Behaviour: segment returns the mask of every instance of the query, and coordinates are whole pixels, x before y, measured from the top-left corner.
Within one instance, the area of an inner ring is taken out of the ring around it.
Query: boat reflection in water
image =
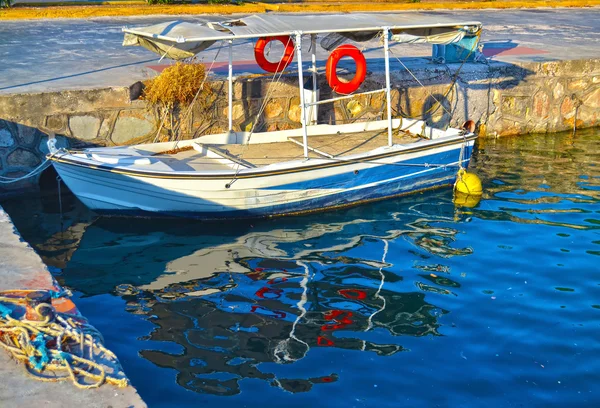
[[[145,338],[152,341],[173,342],[182,346],[183,351],[140,350],[141,356],[158,366],[178,370],[177,381],[182,387],[201,393],[232,395],[240,392],[240,379],[260,379],[290,392],[309,391],[315,383],[336,382],[338,374],[335,367],[323,377],[324,364],[312,375],[284,378],[264,363],[293,363],[304,358],[314,348],[364,351],[387,357],[404,350],[399,336],[437,336],[440,324],[437,318],[449,312],[425,301],[426,291],[449,295],[460,285],[449,278],[449,268],[426,262],[433,254],[444,257],[470,254],[470,248],[452,248],[457,231],[439,222],[455,220],[454,208],[447,194],[430,193],[426,203],[412,201],[411,207],[392,202],[376,204],[377,218],[365,207],[327,215],[325,224],[303,217],[230,227],[214,224],[166,222],[161,225],[144,220],[99,219],[84,229],[77,223],[77,231],[85,231],[79,245],[59,279],[66,285],[87,295],[112,292],[126,300],[128,312],[149,316],[156,328]],[[413,275],[406,283],[402,275],[391,271],[391,248],[420,255],[411,267]],[[420,206],[431,205],[432,197],[441,200],[437,218],[420,212]]]

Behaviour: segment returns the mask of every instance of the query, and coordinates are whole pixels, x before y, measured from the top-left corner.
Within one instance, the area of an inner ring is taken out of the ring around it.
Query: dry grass
[[[309,0],[308,2],[298,3],[246,3],[239,5],[186,4],[178,5],[146,5],[135,3],[117,5],[108,3],[104,5],[87,6],[18,7],[0,10],[0,20],[52,18],[79,18],[109,16],[127,16],[164,14],[169,15],[214,14],[250,13],[262,13],[267,11],[292,12],[343,12],[376,11],[429,10],[446,9],[487,9],[491,8],[502,9],[552,7],[591,7],[600,6],[600,0],[546,0],[496,1],[426,0],[416,3],[408,1],[392,1],[378,0],[367,2],[363,0],[340,0],[333,2],[324,2],[317,0]]]
[[[185,106],[190,104],[203,85],[206,75],[206,70],[204,64],[194,63],[187,63],[177,62],[177,63],[163,70],[160,75],[146,82],[143,97],[149,104],[172,108],[176,105]],[[206,86],[203,93],[211,92],[210,87]]]
[[[142,98],[147,101],[149,109],[155,112],[159,120],[158,127],[166,133],[166,140],[179,139],[190,132],[189,121],[193,104],[197,112],[205,114],[213,101],[213,93],[211,88],[204,83],[206,78],[206,70],[204,65],[192,61],[187,63],[178,62],[162,71],[160,75],[146,82]]]

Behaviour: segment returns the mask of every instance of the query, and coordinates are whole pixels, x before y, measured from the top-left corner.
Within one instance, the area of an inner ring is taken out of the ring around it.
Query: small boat
[[[190,57],[222,40],[229,45],[229,132],[203,135],[194,139],[116,147],[89,148],[81,150],[58,150],[49,142],[50,158],[61,179],[82,202],[94,211],[119,215],[152,216],[179,216],[210,219],[266,217],[312,212],[398,196],[452,184],[459,169],[467,167],[476,137],[472,124],[458,128],[436,129],[417,119],[392,117],[389,48],[391,42],[445,44],[460,41],[463,37],[480,35],[482,25],[478,22],[440,21],[432,16],[431,21],[413,22],[410,15],[376,15],[305,16],[265,14],[228,21],[200,24],[173,22],[133,29],[125,28],[125,45],[141,45],[163,56],[177,59]],[[294,44],[277,65],[256,59],[261,67],[280,76],[295,54],[301,106],[301,128],[266,132],[235,132],[232,125],[232,43],[258,39],[255,51],[264,51],[264,45],[274,38]],[[366,73],[366,63],[360,51],[350,44],[341,45],[332,52],[327,67],[327,79],[337,97],[319,101],[316,88],[318,71],[315,54],[316,36],[326,36],[334,46],[345,40],[356,42],[382,38],[386,83],[382,89],[356,93]],[[344,124],[317,124],[314,113],[318,105],[378,92],[385,93],[386,119]],[[339,80],[334,69],[338,59],[347,55],[355,60],[358,69],[354,79],[348,82]],[[306,43],[311,44],[312,66],[308,69],[315,89],[307,90],[301,51]]]

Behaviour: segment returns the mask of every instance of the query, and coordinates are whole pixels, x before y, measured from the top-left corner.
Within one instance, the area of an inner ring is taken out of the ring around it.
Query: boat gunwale
[[[391,151],[369,156],[365,153],[365,157],[334,161],[327,163],[320,163],[312,165],[307,165],[276,170],[264,170],[267,166],[249,169],[233,170],[227,173],[214,173],[188,172],[186,173],[137,170],[131,170],[103,164],[96,165],[87,163],[64,156],[74,156],[71,154],[67,154],[59,156],[55,155],[48,155],[48,159],[54,162],[113,173],[146,178],[173,179],[231,179],[232,177],[236,179],[242,179],[264,177],[295,173],[354,164],[359,163],[367,163],[373,160],[424,151],[461,143],[465,143],[476,140],[478,136],[473,133],[459,137],[455,137],[449,140],[443,140],[440,142],[431,141],[425,145]],[[326,160],[320,158],[314,160]],[[379,163],[383,166],[387,163]]]

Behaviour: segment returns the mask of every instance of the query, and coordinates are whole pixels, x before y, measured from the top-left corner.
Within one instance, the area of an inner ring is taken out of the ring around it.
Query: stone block
[[[600,88],[597,88],[591,92],[584,97],[582,101],[584,106],[590,107],[593,108],[600,108]]]
[[[530,103],[530,97],[526,96],[510,95],[502,95],[501,99],[502,115],[509,115],[515,117],[522,118],[522,119],[526,118],[529,111]]]
[[[25,149],[21,148],[18,148],[8,155],[6,161],[8,165],[14,167],[34,167],[38,165],[41,161],[39,157],[35,154]]]
[[[19,144],[23,146],[27,146],[36,145],[38,141],[40,134],[39,130],[33,127],[21,124],[17,124],[17,132]]]
[[[66,130],[66,126],[67,120],[66,115],[52,115],[46,117],[45,124],[46,128],[55,132],[63,132]]]
[[[244,108],[241,102],[233,102],[232,111],[233,122],[242,119],[244,115]],[[228,108],[228,106],[224,105],[226,106],[221,106],[220,110],[223,117],[227,118],[229,113]]]
[[[266,129],[268,131],[277,131],[294,129],[298,127],[286,122],[276,122],[269,124]]]
[[[539,118],[544,119],[548,117],[550,108],[550,99],[548,95],[545,91],[541,90],[534,95],[533,102],[533,114]]]
[[[386,101],[385,93],[381,92],[383,93],[379,93],[371,95],[371,98],[369,103],[370,107],[374,110],[381,110],[385,109],[385,105]]]
[[[118,145],[124,144],[148,135],[155,128],[154,120],[150,114],[143,112],[133,112],[121,111],[117,119],[112,133],[111,140]]]
[[[301,122],[301,113],[300,100],[299,96],[295,96],[290,99],[288,111],[288,118],[293,122]]]
[[[556,101],[560,100],[560,99],[564,94],[565,89],[563,85],[559,82],[554,86],[553,93],[553,97]]]
[[[112,126],[118,114],[116,113],[112,113],[103,118],[99,131],[99,132],[97,137],[101,139],[105,140],[110,138]]]
[[[0,128],[0,148],[5,147],[10,147],[14,145],[15,144],[15,140],[12,134],[8,129],[4,128]]]
[[[91,140],[96,138],[98,134],[100,128],[101,120],[94,116],[88,115],[83,116],[71,116],[69,119],[69,125],[71,136],[78,139],[85,140]]]
[[[270,119],[280,117],[284,111],[284,106],[283,108],[284,101],[280,99],[271,99],[266,105],[264,111],[264,115],[268,118]]]
[[[580,91],[585,89],[588,87],[589,83],[586,79],[581,79],[573,81],[572,81],[567,84],[568,89],[571,91]]]
[[[575,110],[575,104],[573,100],[569,97],[565,97],[562,103],[561,104],[560,111],[563,118],[570,117],[574,116]]]

